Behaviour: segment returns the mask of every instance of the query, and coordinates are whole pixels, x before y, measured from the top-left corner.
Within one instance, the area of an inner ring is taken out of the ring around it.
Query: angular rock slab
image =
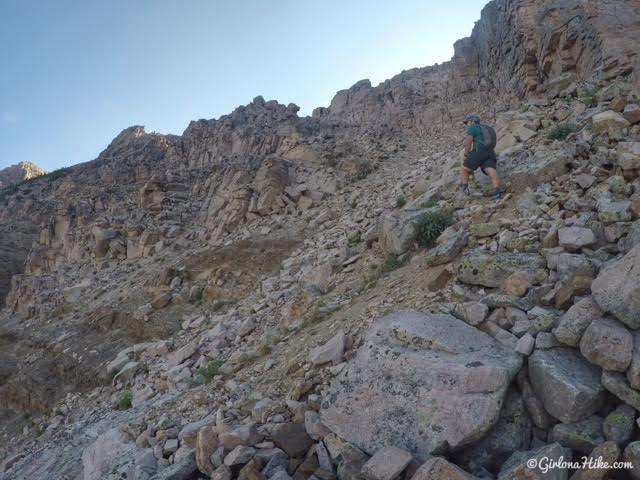
[[[640,328],[640,244],[638,244],[621,259],[606,266],[592,283],[591,288],[593,297],[597,304],[604,310],[611,313],[632,329]]]
[[[474,250],[465,255],[460,263],[458,270],[458,279],[464,283],[494,288],[501,286],[513,273],[522,272],[531,278],[540,280],[539,276],[543,275],[546,264],[545,259],[537,254],[515,253],[504,252],[500,253],[490,253],[480,250]]]
[[[390,314],[375,322],[354,358],[332,384],[323,401],[321,416],[326,426],[342,438],[370,454],[387,445],[392,445],[417,454],[428,454],[452,448],[459,449],[481,438],[497,421],[507,388],[523,362],[519,355],[498,343],[488,335],[449,315],[439,314],[423,314],[409,309]]]
[[[603,403],[605,394],[604,389],[600,383],[601,369],[589,363],[575,350],[567,348],[557,348],[549,350],[537,350],[529,358],[528,364],[530,380],[536,394],[542,401],[547,412],[564,423],[571,423],[585,419],[595,413]]]

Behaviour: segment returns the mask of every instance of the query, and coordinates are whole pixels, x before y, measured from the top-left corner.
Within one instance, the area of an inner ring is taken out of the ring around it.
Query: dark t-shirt
[[[476,124],[471,124],[467,129],[467,134],[473,137],[473,151],[477,151],[479,146],[484,146],[484,138],[480,126]]]

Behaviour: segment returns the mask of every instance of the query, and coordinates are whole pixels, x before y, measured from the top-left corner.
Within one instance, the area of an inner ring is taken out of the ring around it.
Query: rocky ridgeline
[[[45,170],[30,162],[21,162],[19,163],[0,170],[0,189],[5,188],[11,185],[18,184],[26,180],[29,180],[43,175],[47,173]]]
[[[640,12],[635,2],[495,2],[488,4],[470,38],[458,42],[452,63],[407,71],[374,88],[365,80],[336,95],[330,105],[300,119],[296,108],[258,99],[220,119],[193,121],[181,136],[157,135],[134,126],[123,131],[96,160],[22,186],[2,200],[0,252],[11,264],[11,285],[0,318],[0,416],[3,420],[2,478],[165,479],[388,480],[407,479],[640,478],[640,438],[636,421],[640,403],[640,176],[640,115],[636,41]],[[471,198],[459,196],[456,186],[463,115],[472,109],[498,127],[499,169],[509,192],[498,204],[483,198],[487,178],[477,172]],[[583,456],[629,462],[637,469],[536,470],[526,467],[529,459],[579,459]],[[449,226],[426,248],[416,248],[424,215],[448,219]]]

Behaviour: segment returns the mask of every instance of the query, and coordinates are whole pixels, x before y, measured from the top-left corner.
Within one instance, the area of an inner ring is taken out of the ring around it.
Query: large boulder
[[[395,211],[388,213],[382,217],[379,229],[381,246],[385,252],[393,254],[401,254],[409,250],[416,238],[416,232],[414,224],[421,215],[429,211],[438,210],[435,207],[431,209],[422,209]]]
[[[617,146],[617,164],[624,170],[636,170],[640,169],[640,142],[619,142]]]
[[[593,320],[585,331],[580,342],[580,351],[586,359],[606,370],[610,370],[623,372],[627,369],[632,359],[633,345],[633,338],[631,332],[623,325],[619,322],[611,318],[606,317]]]
[[[521,365],[521,358],[513,351],[503,346],[486,334],[449,315],[437,314],[424,314],[406,309],[389,315],[375,322],[355,357],[334,381],[324,398],[321,414],[324,424],[341,437],[370,454],[387,445],[393,445],[418,454],[428,454],[449,448],[459,449],[482,438],[497,421],[507,388]]]
[[[511,389],[506,397],[498,422],[483,439],[459,452],[455,453],[453,457],[457,464],[472,472],[484,468],[492,472],[498,471],[501,465],[516,451],[529,449],[531,437],[532,423],[526,409],[522,396],[515,389]]]
[[[568,310],[560,319],[558,326],[553,331],[555,337],[561,342],[567,345],[574,347],[578,345],[585,331],[593,320],[602,316],[602,311],[591,297],[586,297],[579,300],[571,306]]]
[[[83,480],[102,480],[106,474],[115,470],[120,466],[123,466],[131,462],[136,448],[135,444],[127,441],[126,437],[118,428],[114,428],[107,431],[96,438],[95,442],[86,448],[82,454],[83,476]]]
[[[600,381],[601,369],[589,363],[575,350],[567,348],[556,348],[548,350],[537,350],[529,357],[528,366],[530,380],[536,394],[542,401],[547,412],[564,423],[570,423],[585,419],[595,413],[601,406],[605,397],[605,393]]]
[[[611,313],[632,329],[640,328],[640,243],[632,249],[621,259],[607,265],[599,274],[591,286],[593,297],[598,305],[605,311]]]
[[[606,133],[610,135],[616,135],[624,128],[630,126],[630,123],[619,113],[609,110],[597,114],[592,117],[592,124],[594,133]]]
[[[560,149],[539,147],[535,149],[527,150],[512,155],[504,154],[500,156],[500,161],[499,166],[501,177],[506,181],[511,182],[514,191],[523,191],[528,187],[534,188],[541,183],[551,181],[567,172],[567,166],[572,162],[572,156],[567,149]]]
[[[534,450],[515,452],[505,463],[502,467],[497,480],[567,480],[569,471],[568,468],[552,467],[553,464],[558,464],[563,461],[571,461],[571,450],[563,447],[558,443],[551,443],[553,444],[544,445]]]
[[[576,226],[569,227],[561,228],[558,230],[559,244],[563,247],[570,251],[577,251],[584,247],[590,246],[597,242],[592,229]]]
[[[541,280],[545,275],[546,262],[544,258],[536,254],[502,252],[498,253],[491,253],[481,250],[473,250],[464,256],[458,268],[458,274],[459,280],[465,283],[493,288],[501,286],[513,273],[523,273],[532,280]]]

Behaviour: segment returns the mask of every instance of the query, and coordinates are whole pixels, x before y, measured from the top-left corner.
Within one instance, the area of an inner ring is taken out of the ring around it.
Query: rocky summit
[[[451,62],[405,71],[375,87],[367,79],[337,93],[329,105],[301,118],[296,107],[258,98],[217,119],[193,121],[180,136],[148,133],[140,125],[124,129],[95,160],[31,179],[23,174],[0,182],[0,479],[306,480],[567,479],[640,478],[640,275],[640,42],[640,4],[635,0],[495,0],[487,4],[469,38],[457,41]],[[472,111],[495,127],[504,197],[493,202],[488,178],[476,171],[467,197],[457,183],[463,135],[461,120]],[[581,468],[565,463],[585,457],[595,460]]]

